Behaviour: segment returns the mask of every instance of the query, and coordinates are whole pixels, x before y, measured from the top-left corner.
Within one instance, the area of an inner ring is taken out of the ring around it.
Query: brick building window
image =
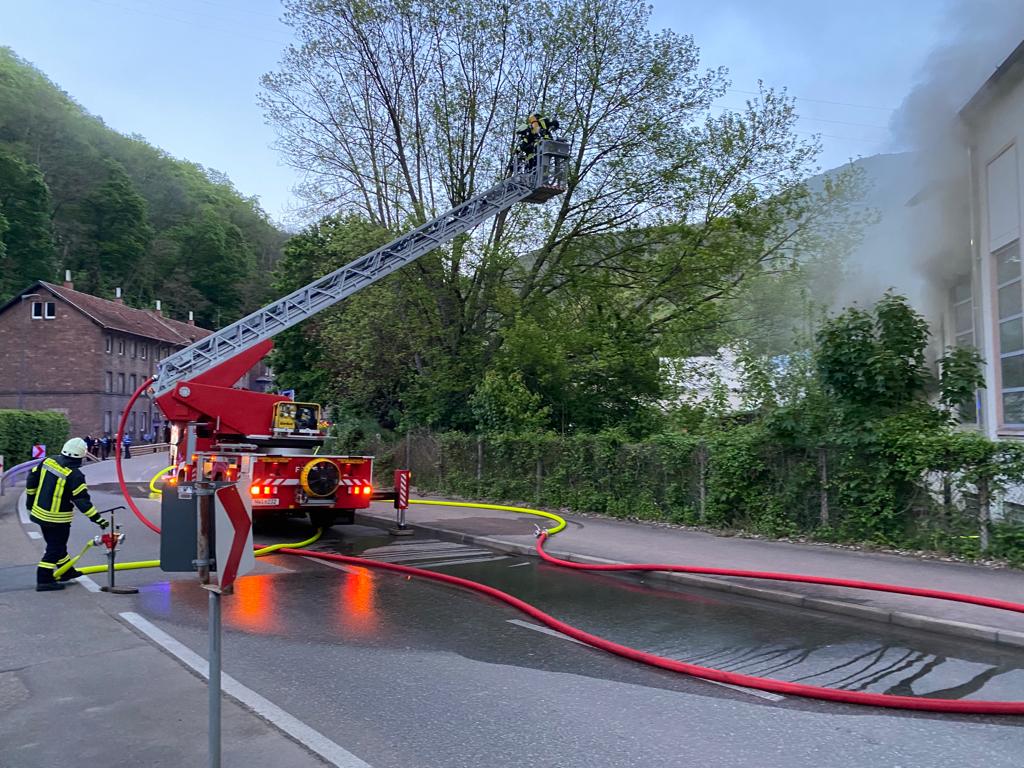
[[[148,355],[148,344],[144,343],[141,346],[140,355],[143,360],[147,359]]]
[[[125,339],[118,339],[118,355],[125,355]]]
[[[140,415],[140,432],[144,435],[146,435],[148,431],[148,413],[143,411]]]
[[[118,392],[121,394],[125,394],[125,388],[126,384],[125,379],[125,373],[118,373]]]
[[[133,340],[131,344],[131,357],[136,359],[137,355],[137,350],[138,346],[137,342]]]
[[[134,435],[136,430],[136,415],[134,411],[129,414],[128,432]]]
[[[111,432],[112,426],[112,411],[108,411],[104,413],[103,426],[103,430],[105,434]]]
[[[113,347],[113,340],[111,335],[107,334],[105,337],[105,350],[107,354],[111,354]]]
[[[55,319],[56,315],[54,302],[32,302],[32,319],[42,319],[46,320],[51,319]]]
[[[113,393],[113,373],[110,371],[105,371],[105,392],[109,393]]]
[[[131,374],[129,378],[129,387],[128,392],[133,394],[137,387],[137,379],[136,374]]]

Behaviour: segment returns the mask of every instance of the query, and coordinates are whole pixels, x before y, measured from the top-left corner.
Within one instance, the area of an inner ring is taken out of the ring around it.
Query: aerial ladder
[[[374,497],[372,485],[372,456],[324,456],[318,453],[327,435],[318,404],[293,402],[286,396],[234,388],[235,384],[271,350],[273,336],[333,306],[495,216],[505,214],[515,203],[542,203],[566,191],[569,155],[569,143],[549,138],[538,142],[534,156],[517,159],[508,178],[396,239],[178,351],[161,360],[150,390],[171,426],[173,482],[185,483],[197,480],[222,481],[248,485],[248,493],[241,493],[252,511],[309,515],[315,526],[353,522],[355,509],[366,508]]]

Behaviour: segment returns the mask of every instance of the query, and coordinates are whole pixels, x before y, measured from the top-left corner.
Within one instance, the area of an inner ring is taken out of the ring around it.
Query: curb
[[[998,629],[994,627],[860,605],[822,598],[809,597],[793,592],[749,586],[703,575],[653,571],[646,574],[645,578],[684,584],[813,610],[913,629],[929,631],[962,639],[981,640],[1018,649],[1024,648],[1024,632]],[[418,523],[408,523],[406,527],[451,542],[481,546],[501,553],[537,557],[533,547],[488,536],[476,535]],[[621,564],[623,562],[550,549],[551,554],[567,561],[588,564]],[[386,528],[392,525],[390,521],[374,516],[357,513],[355,522],[375,527]]]

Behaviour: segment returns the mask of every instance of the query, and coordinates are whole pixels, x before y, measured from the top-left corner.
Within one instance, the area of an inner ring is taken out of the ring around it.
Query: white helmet
[[[85,442],[82,438],[76,437],[68,440],[64,445],[61,451],[61,455],[72,458],[81,459],[85,457],[87,452],[87,446]]]

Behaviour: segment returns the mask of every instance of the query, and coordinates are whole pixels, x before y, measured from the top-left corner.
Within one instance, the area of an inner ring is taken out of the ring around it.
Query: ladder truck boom
[[[548,139],[539,143],[536,161],[528,168],[521,162],[512,176],[378,249],[355,260],[169,356],[159,363],[154,388],[157,399],[168,394],[180,383],[191,379],[251,349],[281,332],[334,305],[492,217],[502,213],[518,202],[542,202],[565,191],[569,152],[568,142]]]
[[[171,427],[170,458],[179,494],[202,482],[235,484],[249,513],[308,516],[315,527],[354,522],[355,510],[367,508],[372,500],[393,497],[373,489],[373,456],[326,456],[320,452],[327,435],[319,404],[294,402],[282,395],[234,388],[234,384],[272,348],[272,337],[341,301],[494,216],[500,216],[518,202],[543,202],[566,190],[569,150],[568,143],[547,138],[536,143],[536,153],[521,156],[510,177],[398,238],[160,361],[152,393]],[[164,522],[175,520],[174,496],[163,494]]]

